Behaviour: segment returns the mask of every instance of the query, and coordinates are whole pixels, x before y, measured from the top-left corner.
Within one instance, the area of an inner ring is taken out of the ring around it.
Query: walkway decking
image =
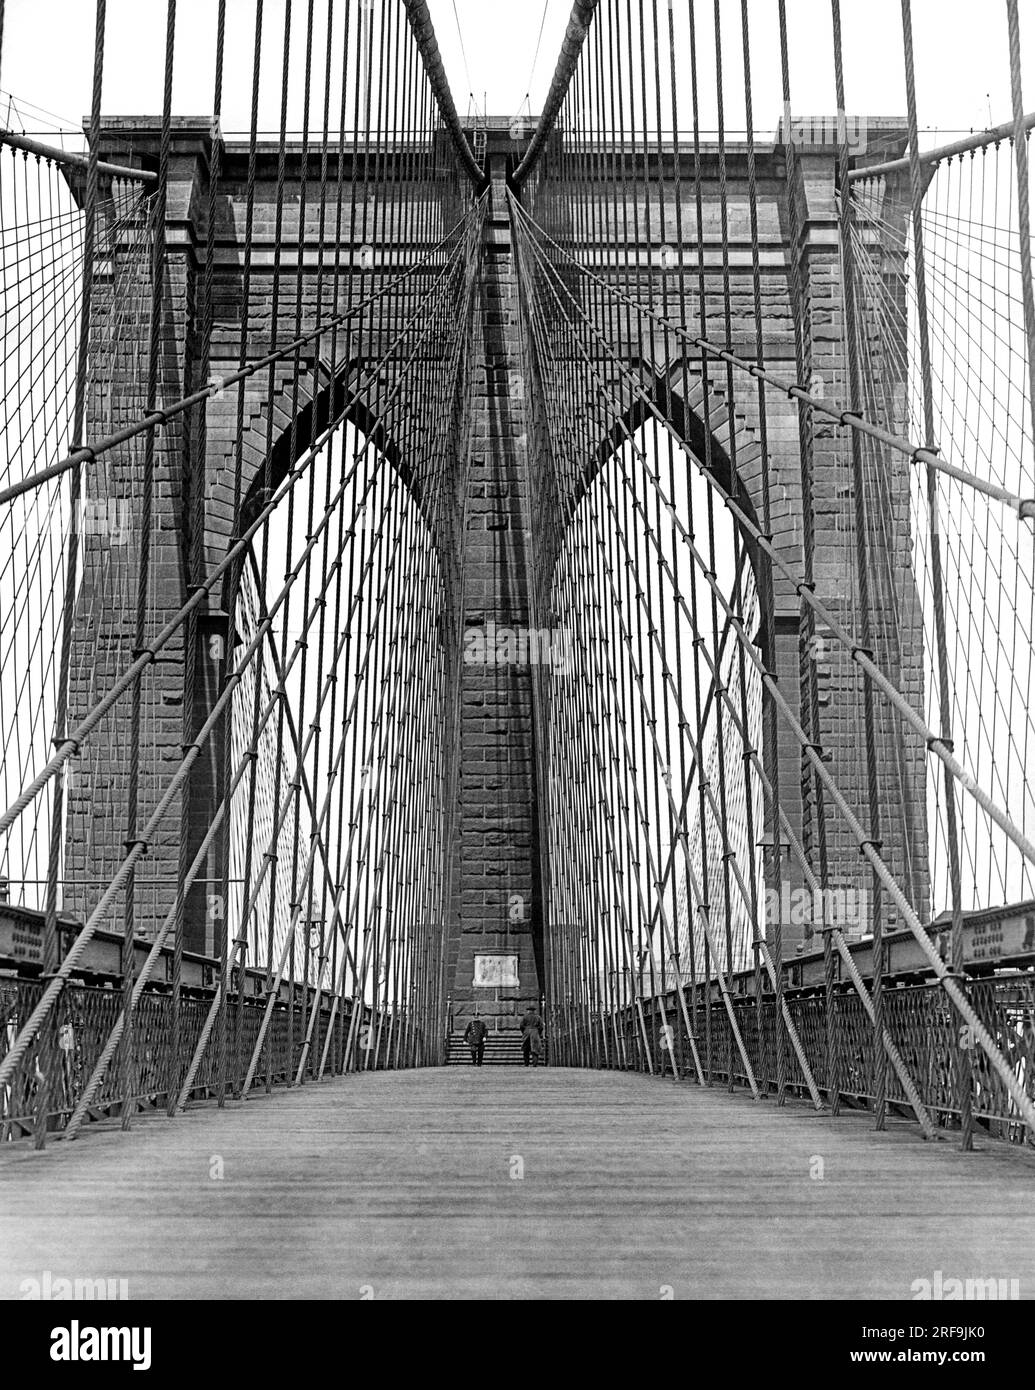
[[[964,1156],[949,1143],[926,1144],[903,1122],[878,1137],[861,1116],[832,1120],[798,1105],[786,1107],[629,1074],[487,1068],[360,1075],[217,1109],[206,1105],[171,1123],[160,1115],[139,1119],[129,1136],[106,1124],[38,1156],[24,1145],[0,1156],[0,1297],[16,1297],[26,1276],[124,1278],[131,1298],[660,1298],[668,1288],[676,1298],[909,1298],[912,1280],[933,1276],[1018,1278],[1022,1298],[1035,1296],[1035,1162],[992,1146]]]

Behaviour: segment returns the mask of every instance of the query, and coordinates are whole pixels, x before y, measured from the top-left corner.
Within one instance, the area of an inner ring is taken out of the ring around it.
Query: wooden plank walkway
[[[548,1069],[471,1068],[353,1076],[228,1106],[204,1105],[173,1122],[157,1115],[139,1119],[128,1136],[109,1123],[38,1155],[22,1144],[0,1156],[0,1298],[16,1297],[25,1277],[124,1278],[131,1298],[363,1298],[592,1299],[725,1298],[910,1298],[912,1281],[933,1276],[1019,1279],[1022,1298],[1035,1296],[1035,1161],[993,1145],[964,1156],[949,1143],[924,1144],[915,1128],[897,1121],[888,1135],[874,1135],[865,1116],[839,1118],[637,1075]]]

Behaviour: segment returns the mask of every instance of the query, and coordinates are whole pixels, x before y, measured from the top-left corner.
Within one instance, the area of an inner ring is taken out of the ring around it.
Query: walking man
[[[486,1024],[478,1017],[470,1019],[462,1039],[469,1045],[473,1065],[479,1066],[483,1064],[486,1037],[488,1030]]]
[[[534,1005],[529,1004],[520,1022],[524,1066],[537,1065],[542,1049],[544,1026],[543,1021]]]

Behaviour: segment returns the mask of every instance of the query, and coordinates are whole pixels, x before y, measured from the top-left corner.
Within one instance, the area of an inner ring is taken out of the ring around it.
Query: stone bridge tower
[[[545,991],[547,921],[535,763],[532,672],[528,666],[471,659],[462,667],[458,820],[446,936],[446,988],[458,1017],[477,1012],[501,1022]],[[476,292],[467,436],[455,444],[469,466],[463,537],[465,577],[461,614],[465,631],[529,627],[529,468],[535,466],[533,400],[522,370],[523,347],[506,182],[515,147],[509,121],[488,122],[485,147],[489,200]],[[788,267],[797,260],[808,291],[808,324],[814,367],[832,397],[845,397],[834,150],[819,144],[800,149],[799,242],[791,245],[786,170],[779,148],[759,154],[759,175],[766,360],[775,371],[794,377],[794,334]],[[205,212],[213,136],[207,121],[175,121],[165,237],[170,255],[163,327],[162,396],[169,401],[197,388],[200,378],[197,309],[206,242]],[[240,259],[247,151],[229,144],[222,150],[210,374],[217,377],[236,367],[244,314],[249,355],[260,356],[269,340],[276,151],[259,151],[252,298],[242,304]],[[817,592],[852,626],[849,444],[845,428],[816,422]],[[84,769],[71,789],[65,903],[79,913],[91,907],[89,887],[120,845],[124,768]],[[195,441],[187,420],[158,434],[156,560],[161,610],[174,612],[186,598],[187,480]],[[125,665],[132,604],[100,611],[91,584],[114,561],[103,537],[86,556],[71,688],[71,714],[88,706],[92,688]],[[854,804],[865,804],[865,782],[858,749],[859,672],[834,644],[820,674],[826,748],[839,781]],[[896,576],[901,648],[894,676],[917,703],[922,702],[921,633],[909,541],[909,479],[904,466],[891,470],[884,505],[897,521],[890,570]],[[232,463],[237,433],[236,392],[210,402],[205,440],[204,555],[209,567],[223,559],[230,536]],[[802,537],[797,409],[769,393],[775,541],[795,572],[800,570]],[[881,756],[902,768],[901,796],[911,830],[886,836],[885,853],[925,912],[928,898],[923,750],[906,743],[899,758],[885,729]],[[720,384],[713,383],[710,413],[718,465],[756,515],[759,509],[758,421],[752,394],[743,393],[731,415]],[[144,719],[155,753],[149,799],[180,761],[182,654],[173,648],[148,678]],[[302,153],[288,148],[283,257],[292,270],[302,258],[305,329],[331,308],[316,299],[321,193],[312,167],[306,227],[298,227],[297,199]],[[728,149],[735,352],[753,352],[744,152]],[[92,399],[90,431],[113,421],[111,401],[139,409],[140,362],[146,351],[146,284],[125,315],[120,349],[107,368],[109,397]],[[174,899],[179,846],[172,822],[149,857],[140,926],[152,932]],[[799,598],[788,582],[777,580],[773,664],[794,704],[799,686]],[[124,118],[105,122],[102,157],[124,165],[153,167],[160,133],[154,120]],[[718,183],[715,160],[706,156],[703,187],[712,338],[720,338]],[[263,383],[246,392],[243,449],[246,486],[252,488],[263,464],[268,427]],[[187,906],[187,949],[211,953],[214,935],[206,901],[222,870],[214,853]],[[793,821],[808,826],[812,814],[798,746],[789,738],[780,755],[782,801]],[[219,676],[208,658],[227,618],[211,603],[199,622],[199,719],[212,707]],[[291,433],[293,411],[312,411],[319,364],[311,363],[298,395],[287,365],[274,404],[274,440]],[[192,793],[200,835],[222,793],[224,771],[214,750],[195,771]],[[831,822],[832,882],[859,882],[858,852]],[[669,403],[687,412],[695,439],[703,427],[700,401]],[[132,469],[108,480],[115,500],[135,487]],[[630,362],[643,359],[642,341],[617,344]],[[667,238],[674,236],[674,190],[664,206]],[[460,202],[430,209],[445,228]],[[402,178],[392,181],[393,197],[419,196]],[[653,363],[659,380],[671,380],[673,363]],[[683,171],[683,198],[692,197],[692,182]]]

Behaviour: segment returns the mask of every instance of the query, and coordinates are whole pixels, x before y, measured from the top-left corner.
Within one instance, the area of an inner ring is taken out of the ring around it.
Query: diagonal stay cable
[[[220,695],[159,800],[154,811],[46,988],[43,995],[0,1065],[0,1084],[11,1075],[44,1020],[112,902],[138,861],[146,852],[150,838],[170,808],[242,679],[252,656],[260,647],[280,607],[328,524],[334,509],[332,504],[310,538],[266,619],[261,623]],[[244,534],[235,551],[243,554],[251,539],[281,498],[304,475],[311,463],[311,457],[289,472],[277,496]],[[334,419],[312,447],[314,452],[337,426],[340,420]],[[232,559],[229,555],[209,576],[210,585]],[[343,483],[333,502],[338,501],[347,484]],[[96,709],[92,718],[101,717]],[[73,736],[66,743],[76,742]],[[153,648],[148,655],[153,659]]]
[[[940,472],[1002,503],[1018,513],[1021,519],[1035,521],[1035,498],[1026,498],[948,462],[939,455],[828,400],[815,397],[801,384],[786,379],[690,331],[643,305],[584,266],[555,242],[512,197],[511,204],[523,219],[534,227],[537,236],[552,245],[577,272],[601,285],[607,293],[668,330],[684,342],[781,391],[789,398],[800,401],[815,413],[868,436],[906,456],[914,463],[928,465]]]
[[[308,469],[319,449],[337,426],[339,419],[335,419],[309,446],[308,455],[300,467],[290,470],[277,492],[256,516],[253,522],[194,592],[80,724],[69,733],[48,762],[0,818],[0,835],[7,831],[26,807],[35,799],[46,784],[70,757],[78,753],[83,742],[130,686],[138,673],[157,659],[157,655],[183,624],[190,612],[200,606],[216,583],[246,552],[247,546]],[[362,382],[376,380],[383,368],[380,363],[366,372]],[[358,386],[342,410],[361,397],[361,392]],[[408,325],[398,336],[393,347],[406,336]],[[425,301],[433,297],[434,291],[429,291]]]
[[[1026,858],[1035,865],[1035,846],[975,781],[942,740],[918,713],[843,625],[816,596],[781,556],[777,548],[726,490],[716,476],[698,464],[700,474],[721,499],[747,535],[764,551],[774,565],[794,586],[795,590],[829,629],[830,634],[849,654],[911,726],[924,740],[929,750],[944,763],[986,813],[1013,842]],[[643,389],[600,331],[579,310],[606,353],[629,380],[630,388],[647,411],[664,426],[665,420],[656,403]],[[571,300],[572,294],[560,280],[561,287]],[[544,259],[541,252],[537,252],[540,262]]]
[[[801,726],[747,633],[742,620],[731,607],[709,566],[684,529],[683,538],[723,611],[730,619],[742,647],[771,693],[784,721],[789,724],[805,755],[809,759],[866,858],[897,906],[935,974],[999,1076],[1029,1126],[1035,1134],[1035,1106],[988,1031],[959,987],[951,971],[945,964],[880,853],[866,834],[829,769]],[[707,482],[716,491],[747,533],[761,546],[766,540],[715,477],[702,472]],[[839,629],[820,604],[815,609],[835,634]],[[633,389],[639,393],[646,408],[656,414],[656,407],[637,384]],[[890,685],[874,665],[872,678],[885,689]],[[926,728],[916,715],[913,720]],[[622,363],[618,369],[628,372]],[[935,737],[928,731],[930,743]]]
[[[360,316],[374,304],[397,292],[404,283],[423,271],[431,260],[465,227],[479,205],[475,204],[438,243],[407,270],[389,281],[361,302],[327,319],[290,342],[223,377],[217,378],[195,392],[145,416],[138,421],[94,443],[74,449],[66,457],[20,481],[0,490],[0,506],[85,462],[92,462],[146,431],[167,427],[173,420],[227,389],[292,356],[308,343],[318,340],[329,332]]]

